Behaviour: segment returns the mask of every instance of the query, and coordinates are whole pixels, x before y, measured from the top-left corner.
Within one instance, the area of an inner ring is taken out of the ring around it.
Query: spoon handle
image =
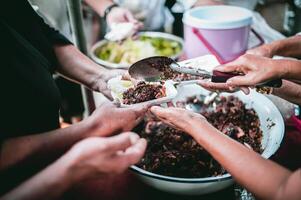
[[[213,74],[211,80],[212,82],[219,83],[223,83],[227,82],[227,80],[233,77],[238,76],[239,76],[239,74],[229,73],[222,72],[214,70],[213,69]],[[276,80],[272,80],[259,85],[260,86],[268,87],[279,88],[282,86],[282,80],[280,79],[274,79]]]

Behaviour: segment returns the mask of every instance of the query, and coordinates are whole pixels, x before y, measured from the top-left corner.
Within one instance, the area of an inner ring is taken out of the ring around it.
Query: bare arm
[[[221,163],[228,172],[233,176],[235,180],[257,196],[262,199],[300,199],[301,195],[300,186],[301,188],[301,169],[293,173],[271,161],[263,159],[262,157],[246,147],[222,134],[214,128],[209,126],[205,128],[201,123],[197,123],[195,127],[191,129],[190,134],[194,135],[199,144],[203,146],[217,161]],[[199,133],[201,129],[203,133]]]
[[[301,58],[301,36],[299,35],[298,35],[285,39],[276,41],[270,44],[271,45],[272,53],[272,54],[281,56],[288,57]]]
[[[250,50],[246,53],[262,56],[268,57],[272,58],[275,55],[287,57],[301,58],[301,37],[300,35],[296,35],[285,39],[275,41],[271,43],[263,45],[259,47]]]
[[[273,94],[282,98],[288,101],[298,105],[301,105],[301,85],[291,82],[292,81],[283,80],[283,84],[281,88],[275,88],[274,87],[272,95]]]
[[[40,134],[8,139],[3,142],[0,151],[0,171],[16,165],[19,165],[23,163],[29,163],[51,157],[56,158],[70,148],[75,143],[87,137],[96,136],[108,136],[117,132],[115,131],[129,131],[135,126],[137,122],[147,109],[147,106],[134,106],[130,108],[116,108],[112,103],[107,103],[96,110],[93,115],[81,122],[64,129],[59,129],[45,133]],[[124,116],[124,118],[118,118],[118,116]]]
[[[165,122],[173,125],[189,134],[203,147],[233,176],[235,180],[257,196],[262,199],[289,199],[291,200],[300,199],[301,195],[301,169],[293,173],[277,164],[271,161],[263,159],[260,155],[256,153],[221,133],[206,121],[206,119],[200,115],[183,109],[171,108],[166,109],[158,107],[152,107],[151,111],[157,116]]]
[[[68,169],[68,163],[58,160],[53,164],[48,167],[41,172],[36,175],[32,178],[22,184],[18,187],[7,194],[0,199],[3,200],[12,200],[10,199],[19,200],[50,199],[56,199],[65,191],[70,187],[71,187],[70,172]]]
[[[90,138],[82,141],[77,144],[63,156],[54,163],[48,167],[1,198],[1,200],[37,200],[41,199],[48,200],[57,198],[65,191],[73,185],[85,179],[94,178],[103,178],[108,175],[112,175],[126,170],[129,166],[138,162],[143,155],[146,147],[146,141],[143,139],[139,139],[139,136],[133,133],[124,133],[117,136],[106,138]],[[120,153],[121,151],[125,153]]]
[[[79,51],[75,46],[71,45],[55,45],[54,48],[57,57],[60,65],[58,66],[57,71],[61,74],[69,79],[73,80],[82,84],[95,91],[101,92],[108,96],[111,94],[107,89],[106,82],[111,78],[124,73],[124,70],[109,70],[97,64],[90,59]]]
[[[22,137],[13,138],[5,140],[2,144],[0,158],[0,171],[22,163],[24,162],[29,164],[35,161],[46,157],[50,157],[55,158],[62,154],[76,142],[86,137],[85,133],[86,134],[90,133],[90,128],[82,122],[79,123],[64,129],[59,129],[52,131],[35,135],[31,135]]]

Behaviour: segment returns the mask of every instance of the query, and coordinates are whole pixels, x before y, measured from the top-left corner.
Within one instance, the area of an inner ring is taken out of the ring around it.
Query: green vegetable
[[[161,38],[157,38],[141,35],[137,40],[129,39],[126,40],[121,43],[115,42],[109,42],[101,47],[97,52],[97,56],[101,59],[107,61],[115,63],[122,63],[131,64],[137,61],[146,57],[154,56],[158,55],[159,56],[169,56],[167,57],[173,56],[177,54],[181,51],[182,47],[180,43],[176,41],[168,39]]]

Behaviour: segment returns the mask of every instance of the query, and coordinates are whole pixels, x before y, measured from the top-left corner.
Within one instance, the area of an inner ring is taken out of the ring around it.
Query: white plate
[[[130,82],[132,81],[125,81],[120,79],[123,77],[119,76],[114,78],[113,78],[108,81],[108,87],[111,91],[111,94],[114,100],[119,102],[121,103],[121,107],[127,107],[132,105],[123,104],[123,102],[122,93],[126,91],[128,89],[134,86],[134,84]],[[177,95],[178,94],[177,90],[174,85],[173,81],[166,81],[163,86],[166,88],[166,96],[161,98],[156,99],[140,103],[135,104],[135,105],[140,104],[138,105],[144,104],[153,105],[157,105],[169,102],[173,100]]]

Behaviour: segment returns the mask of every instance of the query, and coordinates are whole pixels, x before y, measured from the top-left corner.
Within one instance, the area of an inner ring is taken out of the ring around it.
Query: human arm
[[[282,80],[282,86],[279,88],[273,88],[272,93],[270,93],[274,95],[282,98],[292,103],[299,105],[301,105],[301,85],[298,84],[287,80]],[[227,85],[228,84],[218,83],[213,83],[209,81],[204,80],[200,80],[202,81],[199,81],[199,85],[206,89],[214,92],[215,91],[229,92],[230,93],[238,91],[238,90],[242,90],[245,94],[249,94],[249,88],[245,87],[232,88]]]
[[[285,79],[298,82],[301,78],[301,61],[295,60],[283,59],[279,59],[275,60],[270,58],[249,54],[245,54],[234,61],[217,67],[216,70],[224,72],[232,72],[239,73],[242,75],[234,77],[230,79],[225,83],[214,83],[206,81],[200,81],[200,85],[211,90],[233,91],[237,88],[243,87],[244,89],[275,79]],[[293,96],[299,97],[299,85],[286,82],[284,82],[283,87],[275,90],[275,95],[280,95],[283,97],[287,96],[289,101]],[[297,90],[288,91],[281,88],[287,88],[286,84],[288,84]]]
[[[301,106],[301,85],[295,83],[290,81],[284,80],[283,79],[283,83],[281,87],[279,88],[274,88],[272,92],[272,94],[282,98],[290,102],[298,105]]]
[[[113,23],[117,23],[130,22],[135,24],[136,26],[134,27],[138,29],[142,27],[142,25],[133,15],[127,8],[117,6],[113,8],[112,8],[108,14],[107,12],[106,21],[109,26],[110,27]],[[115,3],[111,0],[101,0],[103,1],[95,0],[85,0],[85,1],[99,16],[103,16],[105,15],[105,11],[108,7],[113,5]]]
[[[107,103],[96,110],[90,117],[79,123],[63,129],[59,129],[44,133],[14,138],[7,139],[2,142],[0,153],[0,171],[25,163],[30,166],[30,164],[51,157],[55,159],[67,150],[75,143],[85,138],[95,136],[99,136],[103,137],[122,132],[131,130],[136,125],[147,110],[147,106],[133,106],[130,108],[117,108],[110,103]]]
[[[271,43],[263,45],[253,49],[250,49],[247,53],[271,58],[276,55],[281,56],[288,57],[301,58],[301,35],[297,35],[284,39],[275,41]]]
[[[256,153],[221,133],[211,125],[207,121],[205,118],[200,115],[183,109],[175,108],[168,108],[152,107],[151,111],[164,122],[172,125],[184,131],[190,135],[204,148],[231,174],[238,183],[245,187],[251,192],[261,199],[293,199],[300,199],[301,193],[300,189],[301,185],[301,170],[299,170],[292,172],[271,161],[263,159],[260,155]]]
[[[125,170],[131,165],[139,161],[143,155],[146,147],[146,142],[144,139],[140,139],[139,136],[133,133],[124,133],[117,136],[106,138],[92,138],[86,139],[78,143],[69,151],[54,163],[48,167],[1,198],[1,200],[7,200],[12,199],[17,200],[54,199],[58,198],[61,194],[73,185],[81,181],[92,178],[105,178],[112,175],[120,173]]]
[[[57,71],[62,75],[67,78],[75,81],[80,83],[93,90],[102,93],[109,98],[111,98],[110,92],[107,87],[107,81],[111,78],[124,74],[126,72],[123,70],[109,70],[99,65],[94,62],[89,58],[80,52],[75,46],[71,44],[67,45],[62,45],[58,44],[54,46],[54,50],[57,57],[58,62]]]

